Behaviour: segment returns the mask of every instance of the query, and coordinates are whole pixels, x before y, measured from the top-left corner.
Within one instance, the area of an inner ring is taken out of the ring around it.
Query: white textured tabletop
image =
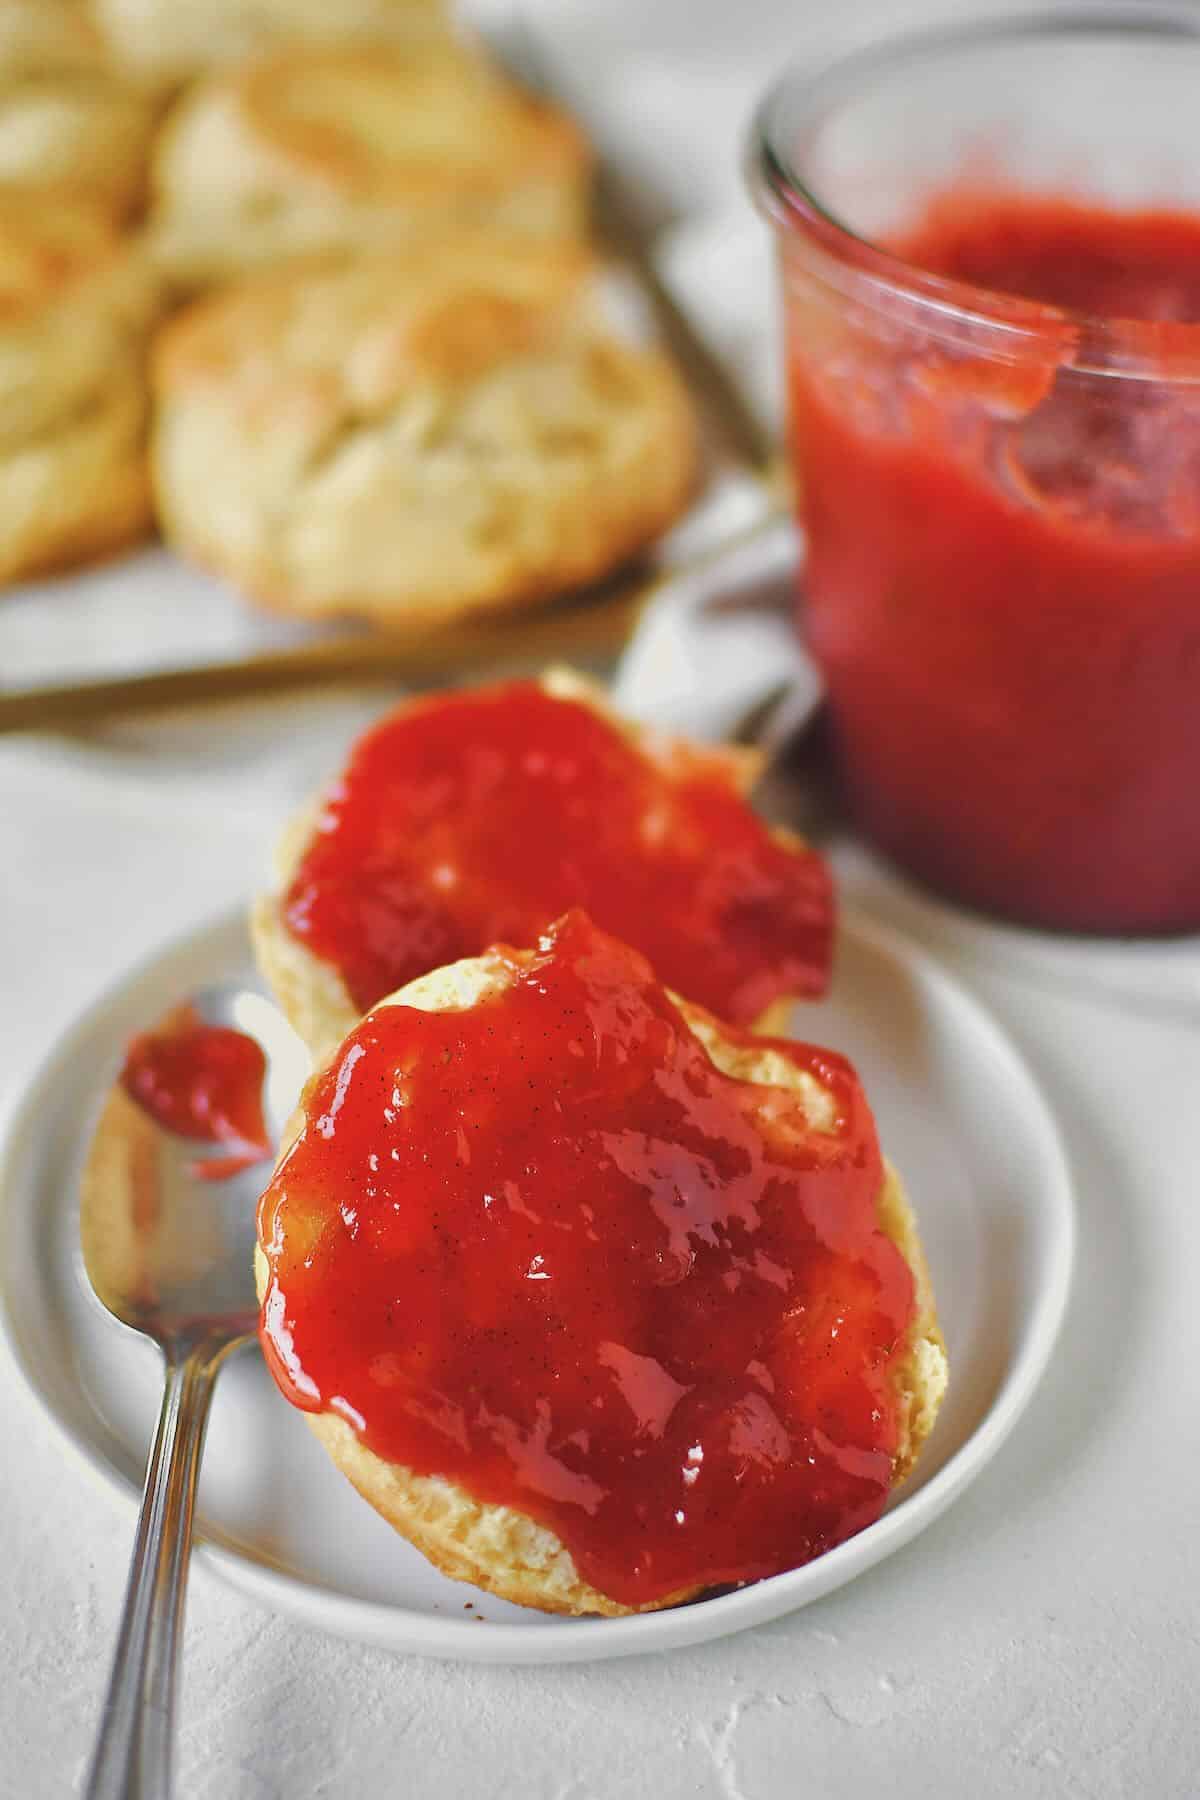
[[[1200,1793],[1200,1559],[1195,1528],[1200,1443],[1194,1373],[1200,1362],[1200,1014],[1127,1010],[1034,983],[961,945],[946,957],[993,1007],[1027,1055],[1061,1121],[1078,1186],[1081,1243],[1067,1324],[1047,1379],[1013,1436],[965,1497],[919,1541],[835,1595],[776,1625],[665,1658],[543,1669],[456,1665],[399,1657],[312,1634],[253,1606],[198,1568],[188,1603],[179,1787],[187,1800],[520,1796],[520,1800],[772,1800],[887,1795],[1169,1800]],[[124,728],[69,743],[0,739],[0,814],[6,825],[0,912],[0,1101],[7,1110],[28,1067],[82,1006],[135,958],[244,895],[262,874],[273,826],[379,701],[339,700]],[[111,1653],[135,1516],[70,1458],[0,1350],[0,1797],[49,1800],[78,1786]],[[628,130],[640,105],[658,109],[676,45],[716,95],[734,14],[744,37],[749,7],[656,6],[651,39],[641,8],[577,3],[571,26]],[[715,158],[711,123],[702,135],[714,169],[734,150],[738,105],[755,76],[729,78],[728,136]],[[654,111],[645,139],[678,151],[683,114]],[[624,77],[620,21],[637,17],[642,45]],[[784,7],[764,4],[761,55],[771,29],[784,42]]]

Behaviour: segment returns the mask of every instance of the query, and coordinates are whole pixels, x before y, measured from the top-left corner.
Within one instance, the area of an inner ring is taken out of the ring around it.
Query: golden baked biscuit
[[[115,217],[126,214],[142,197],[155,112],[146,95],[122,80],[109,64],[101,40],[82,10],[64,0],[0,0],[0,183],[65,190],[103,205]]]
[[[644,547],[676,519],[689,497],[695,454],[692,415],[681,384],[662,355],[621,342],[595,318],[588,287],[594,268],[583,249],[474,237],[417,246],[335,269],[293,271],[237,285],[187,310],[167,327],[156,354],[155,482],[164,532],[180,549],[279,611],[312,618],[347,614],[387,624],[440,623],[477,612],[518,608],[602,577]]]
[[[328,1056],[385,988],[383,981],[354,996],[341,968],[290,927],[290,893],[312,844],[330,840],[323,826],[324,798],[318,796],[288,823],[276,848],[275,890],[258,898],[251,911],[251,931],[258,969],[291,1023],[318,1061]],[[706,774],[731,797],[746,797],[762,769],[761,753],[741,747],[697,747],[647,731],[613,711],[602,688],[569,669],[550,669],[540,677],[540,689],[555,702],[590,709],[633,751],[633,769],[648,776],[646,808],[623,850],[613,846],[605,861],[625,872],[639,859],[641,831],[663,828],[678,776],[690,773],[693,758],[702,753]],[[360,896],[364,928],[369,920],[377,937],[382,932],[374,898],[381,887],[401,912],[409,903],[415,909],[409,921],[413,943],[427,943],[434,924],[435,897],[423,908],[404,856],[381,862],[374,846],[357,848],[345,876]],[[816,853],[785,828],[774,828],[762,836],[789,859],[797,887],[805,880],[813,891],[806,947],[820,980],[808,985],[808,997],[827,979],[832,945],[833,907],[828,875]],[[488,843],[472,844],[471,830],[490,831],[490,818],[504,803],[505,781],[497,774],[487,812],[452,847],[432,853],[425,835],[424,860],[455,860],[460,878],[474,888],[490,851]],[[806,995],[797,977],[792,990],[779,994],[779,981],[770,983],[777,997],[764,1004],[760,994],[739,1019],[764,1036],[784,1034],[795,1004]],[[568,903],[586,904],[600,926],[616,927],[587,877],[577,872],[575,888],[545,895],[545,910],[532,929]],[[738,950],[743,976],[769,958],[777,944],[760,914],[756,937],[772,951]],[[438,696],[422,696],[398,708],[375,728],[377,732],[438,707]],[[525,896],[502,880],[492,902],[495,916],[513,920]],[[646,919],[644,930],[623,923],[621,935],[647,955],[655,956],[654,922]],[[459,731],[459,745],[486,752],[485,724]],[[762,874],[748,865],[739,869],[736,888],[752,899]],[[542,833],[554,833],[554,797],[549,791],[540,810]],[[723,847],[715,831],[706,841],[710,877]],[[487,937],[459,942],[450,952],[483,950]],[[403,794],[408,772],[400,760],[394,770],[394,788]],[[698,988],[699,997],[714,1011],[722,991]],[[408,971],[392,961],[385,982],[389,988]],[[677,917],[671,931],[686,946],[692,941]],[[376,806],[382,831],[390,830],[382,797]],[[339,771],[329,790],[335,796],[344,790],[345,774]],[[781,956],[771,963],[771,975],[787,966]],[[615,771],[607,772],[610,803]],[[673,980],[682,987],[682,963]],[[783,916],[786,896],[776,895]],[[801,935],[792,935],[794,957]],[[400,832],[406,850],[410,833]],[[503,688],[481,690],[499,696]]]
[[[521,93],[475,53],[447,41],[403,50],[395,47],[286,51],[203,81],[183,97],[169,116],[155,151],[150,241],[159,266],[180,286],[197,287],[303,255],[376,251],[413,238],[463,227],[552,238],[579,235],[585,224],[588,150],[577,128],[567,116]]]
[[[405,43],[439,34],[447,29],[443,0],[93,0],[93,7],[115,58],[141,82],[167,88],[207,71],[260,56],[279,47],[360,42]]]
[[[264,1198],[255,1261],[269,1366],[287,1397],[364,1498],[443,1572],[515,1602],[551,1612],[614,1616],[675,1605],[715,1585],[693,1572],[681,1586],[643,1598],[629,1586],[624,1599],[589,1581],[550,1520],[578,1523],[574,1494],[589,1514],[605,1491],[606,1464],[592,1455],[588,1432],[571,1431],[554,1370],[568,1368],[593,1396],[583,1417],[636,1473],[628,1500],[626,1572],[636,1567],[643,1531],[652,1540],[661,1473],[650,1460],[677,1407],[690,1408],[678,1460],[686,1465],[677,1497],[666,1506],[696,1504],[702,1530],[706,1490],[692,1487],[731,1474],[719,1466],[726,1448],[745,1460],[747,1490],[774,1461],[778,1468],[804,1459],[808,1417],[816,1415],[807,1460],[832,1470],[815,1483],[847,1479],[850,1495],[875,1451],[864,1450],[874,1428],[863,1424],[864,1392],[892,1414],[885,1491],[910,1472],[937,1416],[947,1384],[948,1364],[915,1217],[895,1172],[880,1160],[868,1115],[863,1154],[879,1180],[873,1224],[899,1251],[911,1277],[902,1336],[887,1346],[883,1365],[871,1365],[871,1350],[861,1360],[856,1334],[904,1268],[885,1246],[873,1264],[878,1275],[848,1279],[822,1248],[816,1269],[785,1269],[745,1240],[745,1255],[732,1257],[752,1315],[768,1304],[772,1286],[791,1279],[800,1285],[778,1325],[726,1367],[705,1347],[690,1364],[688,1315],[703,1320],[702,1339],[727,1329],[724,1306],[740,1306],[717,1260],[749,1219],[753,1230],[777,1204],[767,1191],[709,1192],[712,1175],[670,1139],[660,1138],[635,1179],[645,1184],[634,1206],[635,1245],[654,1245],[656,1216],[669,1228],[661,1254],[679,1266],[615,1307],[626,1328],[621,1343],[600,1341],[594,1370],[587,1368],[591,1327],[578,1313],[581,1294],[602,1319],[601,1333],[611,1319],[608,1255],[624,1256],[627,1239],[607,1250],[604,1233],[629,1216],[599,1192],[558,1189],[561,1201],[549,1219],[533,1207],[520,1182],[505,1184],[506,1200],[491,1196],[495,1170],[476,1171],[469,1146],[488,1159],[490,1085],[461,1111],[464,1146],[444,1167],[436,1146],[415,1182],[428,1203],[404,1186],[404,1200],[381,1178],[381,1201],[364,1164],[361,1183],[348,1174],[356,1166],[357,1135],[349,1152],[325,1160],[341,1129],[360,1130],[364,1112],[386,1119],[381,1137],[402,1167],[414,1153],[424,1091],[410,1086],[422,1035],[407,1027],[404,1067],[389,1077],[372,1025],[394,1007],[478,1016],[580,927],[562,920],[535,953],[496,952],[433,973],[389,997],[336,1053],[327,1072],[313,1077]],[[771,1166],[770,1146],[795,1138],[812,1147],[810,1169],[831,1168],[843,1150],[848,1093],[856,1092],[853,1071],[818,1052],[815,1075],[811,1056],[797,1045],[748,1045],[705,1013],[674,1001],[707,1066],[741,1085],[741,1104],[758,1122]],[[573,1118],[575,1075],[564,1066],[557,1080],[519,1104],[522,1117],[509,1120],[520,1155],[534,1155],[542,1134]],[[425,1473],[373,1450],[367,1440],[399,1404],[404,1418],[434,1427],[423,1442],[432,1446]],[[809,1519],[783,1512],[782,1538],[794,1533],[795,1553],[775,1554],[755,1570],[759,1575],[805,1561],[874,1517],[884,1494],[824,1538],[806,1535]],[[457,1323],[448,1344],[443,1323],[419,1311],[421,1292],[405,1286],[414,1258],[420,1270],[432,1255]],[[544,1400],[516,1390],[505,1405],[512,1344],[518,1371],[528,1373],[530,1317],[536,1351],[539,1309],[545,1320]],[[605,1139],[624,1174],[639,1154],[636,1110],[632,1135],[622,1136],[623,1106],[642,1106],[635,1090],[615,1102]],[[847,1189],[845,1226],[829,1210],[837,1184],[816,1201],[823,1243],[833,1248],[842,1232],[870,1230]],[[454,1206],[456,1193],[467,1197],[480,1242],[467,1241],[451,1225],[454,1211],[435,1212],[427,1230],[421,1209]],[[529,1268],[551,1285],[536,1289],[502,1273],[515,1253],[544,1244]],[[597,1015],[596,1070],[612,1064],[613,1007]],[[583,1257],[581,1291],[574,1285],[556,1299],[555,1275],[569,1254]],[[486,1345],[488,1372],[453,1387],[446,1371],[481,1366],[473,1360]],[[504,1295],[493,1310],[485,1288],[491,1261],[501,1272]],[[742,1568],[755,1569],[758,1546],[739,1541]],[[495,1499],[497,1489],[528,1495],[529,1509]],[[477,1216],[469,1199],[480,1181],[489,1184]],[[625,1426],[612,1417],[626,1396],[633,1413]],[[588,1090],[597,1078],[585,1051],[582,1084]],[[392,1078],[400,1111],[383,1111]],[[665,1167],[681,1185],[669,1203]],[[402,1328],[393,1339],[385,1329],[394,1311]],[[325,1384],[332,1369],[348,1379],[334,1389]],[[341,1283],[348,1277],[355,1304],[347,1309]],[[692,1249],[684,1257],[674,1245],[683,1231]],[[454,1474],[429,1472],[442,1444],[442,1466]],[[863,1245],[862,1237],[846,1238],[847,1256]],[[729,1495],[706,1501],[720,1515]],[[693,1092],[706,1078],[688,1070]],[[732,1471],[732,1490],[741,1499],[740,1476]],[[746,1088],[762,1089],[765,1098],[752,1102]],[[637,1285],[640,1247],[629,1278]],[[664,1318],[674,1309],[681,1331]]]
[[[0,205],[0,582],[46,571],[103,554],[140,536],[149,526],[151,510],[146,453],[148,402],[143,346],[157,303],[156,284],[142,259],[115,231],[100,209],[60,197],[49,207],[43,194],[9,189]]]

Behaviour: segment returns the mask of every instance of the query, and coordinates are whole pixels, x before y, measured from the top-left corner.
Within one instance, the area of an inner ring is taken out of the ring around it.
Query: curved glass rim
[[[846,96],[875,72],[941,49],[984,46],[1021,38],[1120,35],[1188,41],[1200,48],[1200,8],[1187,0],[1045,0],[1041,5],[1012,7],[965,23],[948,11],[915,28],[836,48],[816,65],[807,57],[791,62],[767,90],[753,117],[750,138],[750,186],[771,223],[808,238],[839,266],[866,279],[874,289],[897,293],[939,313],[948,328],[954,320],[1002,336],[1012,354],[1053,353],[1058,362],[1072,345],[1071,364],[1097,373],[1200,379],[1200,321],[1160,322],[1089,313],[1033,301],[958,279],[935,275],[855,230],[822,201],[781,144],[780,115],[786,103],[792,123],[815,120],[837,96]]]

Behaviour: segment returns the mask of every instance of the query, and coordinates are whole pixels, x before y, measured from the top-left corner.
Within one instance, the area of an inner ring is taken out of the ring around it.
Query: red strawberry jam
[[[795,448],[808,547],[800,625],[825,677],[838,770],[855,821],[900,863],[950,895],[1028,923],[1106,932],[1169,932],[1200,927],[1200,459],[1200,214],[1130,212],[1058,198],[966,188],[936,198],[895,250],[915,267],[989,291],[980,314],[1038,326],[1038,349],[1000,357],[891,315],[818,307],[798,280],[791,359]],[[1111,360],[1125,348],[1143,368],[1137,379],[1091,365],[1097,342]]]
[[[269,1157],[271,1146],[263,1116],[262,1091],[266,1067],[263,1049],[254,1039],[234,1029],[205,1024],[190,1005],[184,1005],[159,1030],[134,1037],[128,1048],[120,1080],[127,1095],[164,1129],[187,1140],[228,1146],[233,1155],[195,1161],[191,1171],[201,1179],[223,1179]]]
[[[877,1519],[888,1494],[897,1437],[895,1374],[915,1312],[911,1271],[876,1219],[883,1169],[872,1116],[850,1064],[830,1051],[723,1031],[735,1044],[772,1048],[832,1097],[818,1124],[799,1093],[721,1074],[643,958],[574,912],[551,928],[532,954],[489,953],[502,986],[469,1008],[431,1013],[395,1004],[367,1016],[305,1093],[305,1127],[262,1198],[259,1227],[270,1270],[260,1331],[270,1370],[293,1405],[338,1413],[381,1458],[460,1483],[480,1500],[519,1509],[557,1532],[586,1581],[620,1602],[639,1606],[695,1588],[750,1581],[805,1563]]]
[[[528,946],[555,917],[576,905],[648,956],[667,985],[737,1023],[750,1023],[781,995],[819,995],[827,985],[832,943],[832,895],[827,869],[816,853],[781,846],[730,785],[727,766],[718,756],[676,747],[653,762],[590,706],[550,695],[535,682],[521,682],[444,696],[396,712],[358,742],[283,901],[287,926],[313,953],[336,967],[356,1004],[364,1010],[412,978],[500,941]]]

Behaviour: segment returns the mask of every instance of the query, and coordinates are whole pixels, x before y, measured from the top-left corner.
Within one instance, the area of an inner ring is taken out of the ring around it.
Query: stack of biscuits
[[[517,607],[601,578],[659,536],[684,510],[695,474],[695,433],[686,397],[664,358],[615,334],[604,314],[598,261],[586,245],[590,151],[571,119],[511,84],[474,45],[455,36],[433,0],[0,0],[0,579],[9,582],[104,555],[152,530],[258,602],[304,617],[356,615],[386,627]]]

